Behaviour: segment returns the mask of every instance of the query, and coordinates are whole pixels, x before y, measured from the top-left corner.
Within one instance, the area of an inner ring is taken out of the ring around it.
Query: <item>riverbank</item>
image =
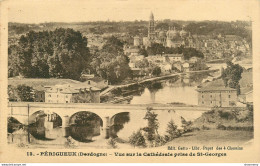
[[[107,89],[100,93],[100,95],[101,97],[106,95],[108,93],[115,89],[120,88],[118,89],[123,88],[125,88],[131,86],[145,83],[149,82],[162,80],[171,78],[177,76],[185,75],[195,73],[213,72],[219,71],[219,69],[213,69],[209,70],[205,70],[195,71],[190,71],[182,73],[177,73],[166,75],[155,77],[144,79],[145,80],[136,81],[132,83],[117,85],[110,85]]]

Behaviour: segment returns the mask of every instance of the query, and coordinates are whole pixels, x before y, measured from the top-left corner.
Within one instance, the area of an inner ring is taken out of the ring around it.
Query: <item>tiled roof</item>
[[[246,94],[247,94],[253,91],[253,86],[249,86],[249,87],[240,88],[240,94],[243,94],[241,95]]]
[[[71,94],[74,93],[78,93],[81,91],[79,90],[94,91],[100,91],[100,89],[92,86],[90,86],[85,83],[78,83],[76,84],[68,84],[52,86],[51,88],[46,89],[46,92],[53,93],[57,93],[59,89],[60,91],[60,93],[67,93]]]
[[[100,77],[92,77],[94,78],[89,78],[86,80],[91,80],[95,82],[99,82],[104,81],[104,79]]]
[[[174,57],[183,57],[183,54],[166,54],[163,56]]]
[[[8,84],[14,86],[22,85],[22,84],[33,87],[34,88],[39,88],[49,86],[53,86],[59,84],[63,84],[76,83],[80,83],[80,82],[75,80],[69,79],[61,79],[51,78],[47,79],[37,78],[9,78],[8,80]]]
[[[197,89],[197,91],[201,92],[202,91],[236,91],[236,89],[228,87],[226,87],[222,79],[220,79],[213,81],[204,83],[198,87],[200,88]]]

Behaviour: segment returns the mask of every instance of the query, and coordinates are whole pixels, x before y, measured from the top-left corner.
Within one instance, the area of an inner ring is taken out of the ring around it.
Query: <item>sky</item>
[[[170,19],[175,20],[217,20],[224,21],[247,20],[251,20],[253,12],[254,0],[43,0],[11,0],[6,1],[8,8],[8,18],[9,22],[32,23],[57,22],[76,22],[99,21],[104,21],[108,20],[113,21],[125,21],[144,20],[148,20],[151,11],[153,12],[156,20]]]

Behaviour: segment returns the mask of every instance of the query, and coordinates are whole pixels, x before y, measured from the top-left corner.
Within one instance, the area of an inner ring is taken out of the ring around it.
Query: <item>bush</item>
[[[113,149],[117,148],[117,144],[116,146],[117,143],[114,138],[110,138],[107,143],[107,144],[113,148]]]
[[[167,142],[165,137],[158,135],[155,136],[154,145],[156,147],[161,146],[165,144]]]
[[[220,124],[217,126],[217,129],[224,130],[226,130],[226,127],[224,125]]]
[[[156,113],[152,112],[152,108],[151,107],[147,107],[147,111],[145,116],[144,119],[147,120],[148,120],[148,126],[143,128],[143,131],[147,132],[148,136],[148,140],[151,141],[155,139],[155,135],[158,134],[159,123],[157,118],[158,114],[154,114]]]
[[[178,129],[177,128],[177,124],[176,126],[173,120],[172,120],[168,123],[166,131],[168,135],[167,136],[167,140],[169,141],[180,136],[181,135]]]
[[[76,147],[75,143],[72,138],[72,137],[69,136],[66,140],[66,142],[64,144],[65,147],[68,148],[75,148]]]
[[[225,119],[227,120],[231,120],[235,117],[231,114],[233,113],[228,112],[224,112],[220,110],[221,111],[218,111],[220,117]]]
[[[135,133],[135,131],[129,138],[129,143],[134,146],[142,147],[146,147],[147,146],[145,140],[144,136],[142,135],[141,128],[140,130]]]
[[[210,128],[206,126],[203,125],[201,129],[204,130],[210,130]]]

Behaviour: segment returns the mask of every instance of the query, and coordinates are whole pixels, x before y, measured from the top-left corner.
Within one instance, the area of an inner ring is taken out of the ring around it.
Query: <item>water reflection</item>
[[[200,73],[198,74],[190,74],[179,76],[177,76],[171,79],[158,82],[154,83],[148,83],[144,85],[142,91],[138,94],[140,95],[134,95],[133,99],[130,102],[130,104],[142,104],[163,103],[161,104],[173,103],[177,104],[181,103],[193,105],[197,105],[198,99],[197,91],[196,90],[198,85],[200,84],[206,79],[210,77],[213,77],[214,73]]]

